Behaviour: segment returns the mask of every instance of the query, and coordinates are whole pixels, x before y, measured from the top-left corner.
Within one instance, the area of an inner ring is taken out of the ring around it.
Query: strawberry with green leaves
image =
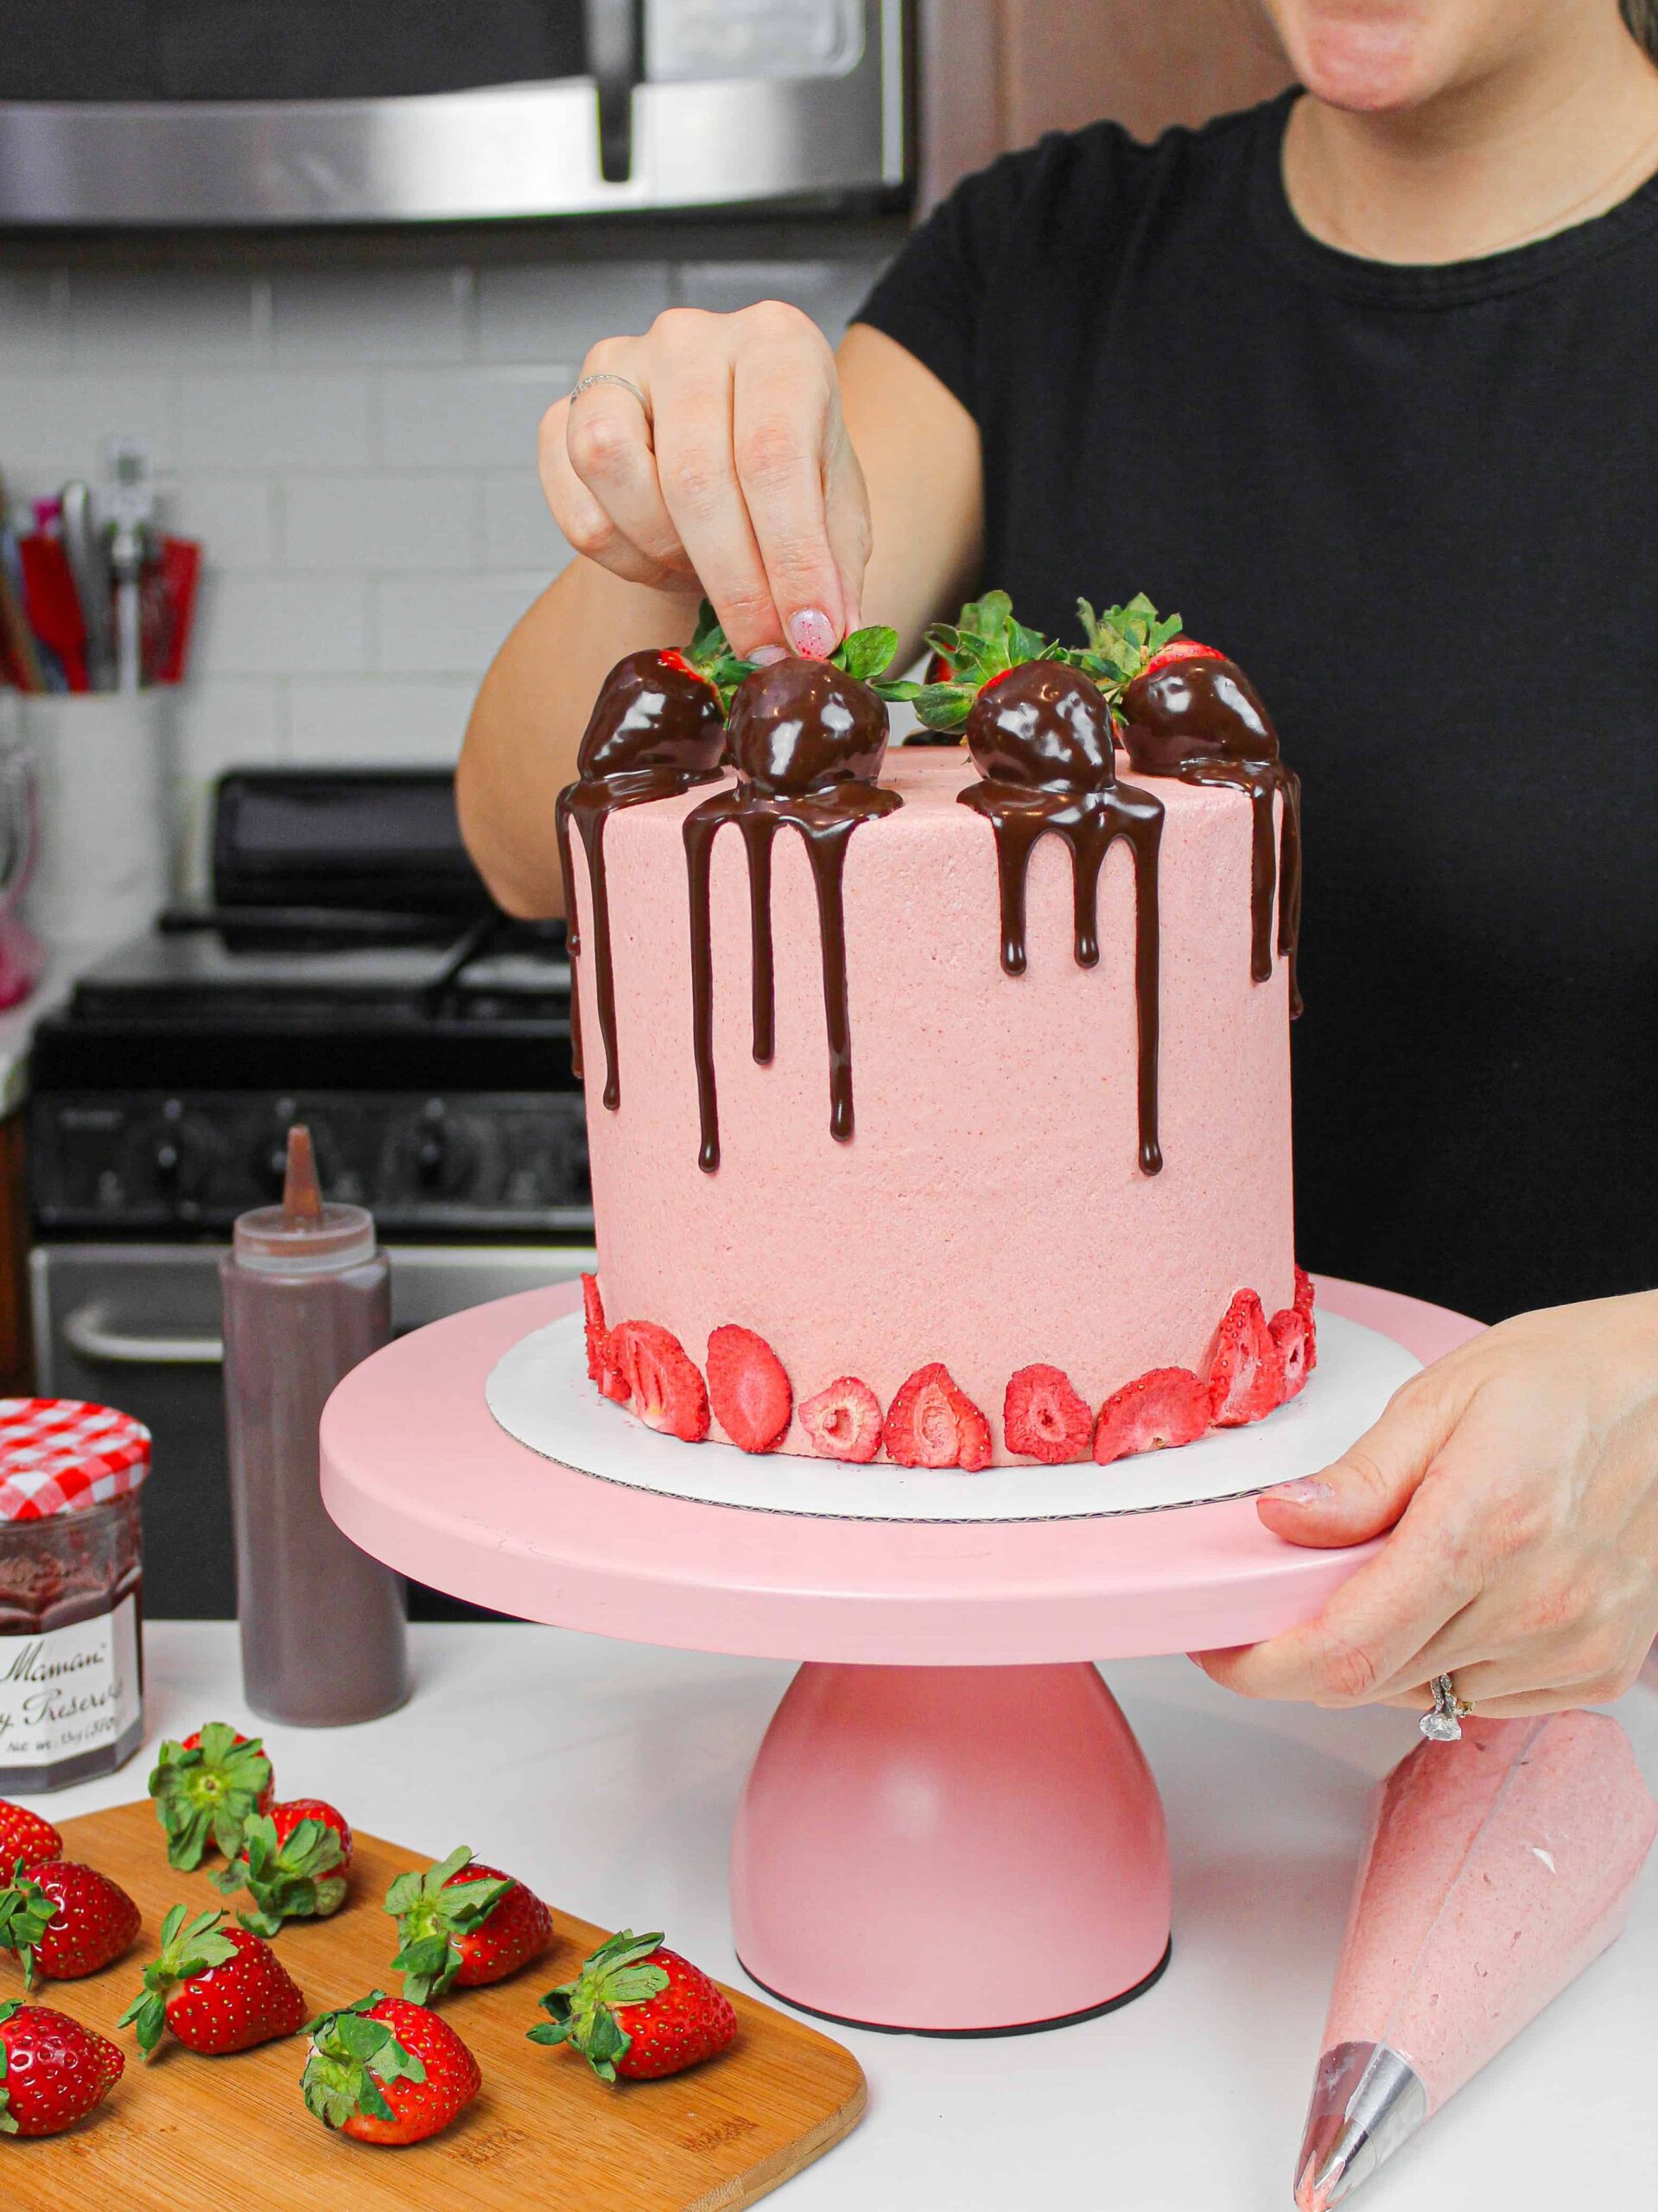
[[[173,1906],[162,1923],[161,1955],[144,1972],[143,1988],[117,2024],[132,2024],[145,2059],[150,2056],[167,2031],[199,2056],[222,2056],[295,2034],[305,2018],[304,1996],[268,1943],[245,1929],[226,1924],[223,1911],[208,1910],[191,1917],[183,1904]]]
[[[179,1741],[163,1740],[148,1788],[168,1839],[168,1863],[179,1871],[194,1871],[212,1843],[231,1859],[240,1851],[244,1825],[257,1812],[268,1812],[274,1797],[272,1770],[260,1739],[245,1738],[226,1724],[214,1722]]]
[[[424,2006],[374,1991],[354,2004],[308,2023],[312,2048],[301,2081],[306,2106],[325,2125],[359,2142],[402,2146],[427,2139],[451,2124],[479,2093],[482,2075],[473,2054],[445,2020]]]
[[[734,2039],[738,2023],[731,2002],[707,1974],[664,1945],[660,1932],[639,1936],[625,1929],[610,1938],[588,1960],[575,1980],[555,1989],[540,2000],[549,2018],[528,2031],[529,2040],[549,2046],[569,2043],[586,2058],[596,2075],[606,2082],[662,2078],[687,2069],[724,2050]]]
[[[124,2070],[124,2056],[116,2044],[54,2009],[13,2001],[0,2005],[0,2133],[35,2139],[62,2133],[100,2104]]]
[[[302,1799],[273,1804],[268,1814],[255,1813],[244,1826],[242,1847],[236,1859],[210,1878],[222,1894],[246,1889],[255,1910],[238,1914],[241,1925],[257,1934],[271,1937],[288,1919],[332,1916],[346,1902],[353,1847],[352,1831],[343,1815],[324,1800]]]
[[[1077,610],[1088,642],[1086,648],[1070,650],[1068,658],[1096,683],[1115,706],[1130,683],[1178,657],[1217,657],[1214,650],[1182,637],[1183,621],[1178,613],[1161,618],[1147,595],[1139,593],[1124,606],[1106,607],[1097,613],[1086,598],[1077,601]]]
[[[15,1866],[8,1881],[0,1875],[0,1950],[14,1950],[23,1966],[26,1988],[33,1988],[37,1975],[57,1980],[79,1979],[98,1972],[124,1954],[137,1938],[142,1923],[138,1907],[124,1890],[94,1868],[75,1862],[55,1859]]]
[[[388,1890],[384,1910],[397,1920],[400,1947],[392,1964],[403,1973],[404,1997],[423,2005],[454,1986],[474,1987],[502,1980],[546,1953],[553,1940],[552,1919],[547,1906],[527,1886],[492,1867],[476,1864],[469,1849],[461,1846],[423,1874],[411,1872],[398,1876]]]
[[[1067,650],[1014,618],[1008,594],[995,590],[962,607],[956,623],[934,626],[925,635],[935,657],[928,673],[943,669],[937,680],[886,687],[886,696],[910,700],[924,725],[942,734],[962,730],[981,696],[1022,667],[1039,662],[1068,663]]]

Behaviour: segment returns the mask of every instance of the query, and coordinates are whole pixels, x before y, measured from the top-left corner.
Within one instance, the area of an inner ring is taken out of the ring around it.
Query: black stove
[[[570,1068],[569,972],[562,925],[516,923],[493,907],[460,841],[449,776],[420,772],[238,772],[222,779],[215,795],[212,905],[164,914],[152,930],[87,969],[65,1009],[38,1026],[32,1051],[29,1177],[33,1218],[43,1235],[221,1236],[236,1214],[277,1192],[289,1122],[309,1123],[328,1194],[371,1207],[385,1236],[444,1241],[479,1236],[586,1241],[592,1224],[581,1095]]]

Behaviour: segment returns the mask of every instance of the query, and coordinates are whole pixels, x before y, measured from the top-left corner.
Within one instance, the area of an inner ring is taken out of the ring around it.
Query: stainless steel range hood
[[[214,79],[188,56],[187,97],[135,99],[107,97],[0,99],[0,226],[207,226],[438,222],[878,200],[898,194],[908,176],[905,22],[903,0],[543,0],[549,13],[580,18],[556,27],[584,54],[585,75],[334,99],[201,98],[195,87]],[[0,93],[32,73],[14,47],[0,54]],[[72,57],[53,77],[33,72],[55,95],[73,89],[80,64]],[[289,0],[259,0],[276,41]],[[354,54],[336,63],[344,81],[360,82],[365,63]],[[136,54],[115,84],[142,78],[149,63]],[[57,22],[73,16],[81,0],[57,0]],[[448,66],[470,74],[461,55]]]

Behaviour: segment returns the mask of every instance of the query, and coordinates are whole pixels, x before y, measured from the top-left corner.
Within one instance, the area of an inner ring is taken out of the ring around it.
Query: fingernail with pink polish
[[[756,667],[767,667],[774,665],[791,657],[786,647],[780,645],[766,645],[757,648],[748,658]]]
[[[825,658],[830,653],[836,641],[834,627],[826,613],[818,609],[805,609],[796,613],[789,623],[789,633],[797,653],[805,658]]]
[[[1268,1490],[1264,1495],[1270,1500],[1303,1506],[1322,1503],[1335,1495],[1332,1485],[1321,1480],[1308,1478],[1290,1483]]]

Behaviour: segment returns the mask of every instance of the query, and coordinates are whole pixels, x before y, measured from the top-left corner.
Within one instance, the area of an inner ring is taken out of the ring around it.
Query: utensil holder
[[[20,735],[35,766],[39,798],[39,848],[24,910],[30,925],[55,950],[105,946],[147,927],[168,898],[169,884],[168,812],[175,734],[174,696],[169,688],[156,688],[134,694],[33,695],[17,701]]]

